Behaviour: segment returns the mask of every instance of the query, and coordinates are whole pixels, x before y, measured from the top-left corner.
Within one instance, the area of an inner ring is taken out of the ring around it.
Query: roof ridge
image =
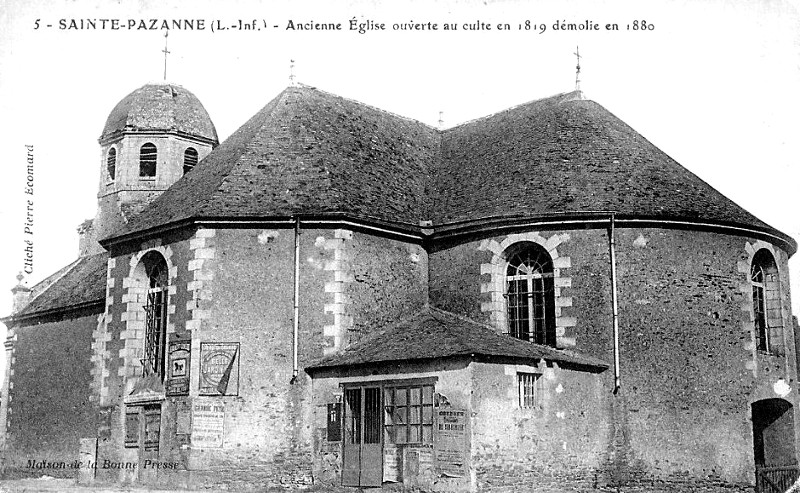
[[[441,130],[433,126],[412,117],[404,116],[352,98],[350,98],[326,91],[315,86],[299,83],[294,88],[306,89],[349,102],[393,117],[399,119],[406,121],[420,124],[427,128],[435,131],[441,134]],[[284,90],[293,88],[291,86],[284,89]]]
[[[498,115],[529,105],[543,102],[550,99],[554,99],[576,93],[580,95],[579,100],[585,100],[582,95],[582,91],[578,90],[573,90],[573,91],[558,93],[550,96],[539,98],[511,106],[480,117],[474,118],[440,131],[442,133],[451,131],[470,124],[489,119]],[[577,99],[566,99],[562,102],[572,101]]]
[[[475,320],[469,317],[439,308],[427,305],[426,307],[430,312],[453,317],[463,322],[471,323],[486,329],[496,332],[495,328],[488,324],[481,322]]]
[[[297,83],[296,86],[290,86],[284,89],[284,91],[294,88],[306,89],[320,93],[324,95],[344,100],[394,117],[403,120],[421,124],[427,128],[435,131],[436,133],[441,134],[456,128],[479,121],[528,105],[573,94],[577,94],[579,97],[575,99],[565,99],[564,102],[576,100],[588,100],[583,97],[583,92],[579,90],[568,91],[554,94],[549,96],[538,98],[521,103],[472,119],[463,122],[445,129],[444,130],[411,117],[401,115],[372,105],[359,100],[339,95],[314,86],[302,83]]]
[[[223,161],[222,166],[217,166],[215,174],[219,174],[223,177],[210,193],[200,200],[201,204],[197,209],[200,210],[217,196],[221,191],[225,183],[229,182],[231,178],[231,172],[237,165],[241,157],[248,151],[254,138],[249,138],[241,147],[241,152],[233,159],[227,159]],[[262,116],[265,121],[274,116],[281,102],[285,102],[290,88],[289,86],[271,100],[254,115],[229,136],[220,146],[228,142],[228,140],[257,117]],[[264,124],[259,124],[253,131],[253,135],[257,134],[264,128]],[[262,115],[262,111],[266,110],[273,102],[274,104],[267,114]]]
[[[56,277],[51,276],[44,279],[31,288],[32,292],[39,285],[44,283],[50,279],[53,279],[45,288],[41,289],[38,293],[28,300],[26,307],[32,303],[75,268],[80,262],[90,257],[91,256],[85,256],[83,257],[79,257],[75,260],[61,269],[61,274]]]

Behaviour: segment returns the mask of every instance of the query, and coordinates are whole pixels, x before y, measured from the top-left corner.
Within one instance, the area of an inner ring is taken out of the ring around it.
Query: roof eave
[[[640,216],[610,211],[567,211],[545,215],[528,216],[523,214],[505,215],[450,222],[431,227],[433,232],[430,236],[431,241],[451,239],[488,232],[505,232],[512,229],[563,226],[581,228],[606,228],[610,221],[610,215],[614,215],[615,226],[619,228],[630,227],[647,227],[681,229],[692,229],[762,238],[778,245],[786,251],[790,257],[797,252],[797,242],[789,236],[771,227],[757,227],[749,224],[717,221],[708,221],[692,217],[672,216],[657,217],[649,216]]]
[[[106,145],[117,141],[128,135],[155,135],[160,136],[167,135],[171,135],[194,140],[216,147],[219,143],[216,133],[213,138],[206,137],[201,135],[169,128],[159,129],[161,128],[150,128],[144,129],[130,128],[123,130],[119,130],[106,134],[101,135],[98,139],[99,145]]]
[[[541,356],[525,356],[505,354],[491,354],[483,352],[465,352],[439,356],[402,359],[391,359],[349,363],[331,363],[313,364],[303,369],[310,375],[316,372],[341,368],[362,368],[373,367],[377,365],[389,365],[403,363],[432,361],[439,359],[454,359],[467,357],[474,361],[484,361],[502,358],[502,359],[546,361],[588,370],[592,372],[603,372],[611,366],[603,362],[581,361],[576,357],[562,358],[545,355]]]
[[[114,246],[136,241],[142,241],[169,232],[189,227],[202,227],[225,226],[236,227],[280,225],[292,225],[299,219],[304,226],[319,226],[328,225],[348,226],[357,229],[369,230],[403,238],[416,242],[421,242],[426,236],[427,228],[407,223],[388,221],[372,217],[346,213],[308,214],[300,214],[294,215],[276,215],[232,217],[216,216],[205,216],[180,219],[158,226],[141,230],[135,230],[101,239],[99,243],[106,249]]]
[[[136,230],[100,240],[100,244],[105,248],[134,241],[142,241],[180,228],[216,225],[229,225],[233,227],[273,225],[294,223],[298,218],[307,225],[343,225],[358,229],[377,231],[419,243],[455,239],[461,237],[490,232],[503,233],[513,229],[562,226],[577,228],[606,228],[613,213],[616,227],[647,227],[701,230],[762,238],[780,246],[791,258],[797,251],[797,243],[794,239],[774,228],[760,228],[742,223],[726,223],[718,221],[705,221],[687,217],[658,217],[638,216],[610,211],[576,211],[533,216],[518,214],[496,216],[444,223],[439,225],[422,226],[347,213],[310,214],[262,216],[228,217],[200,217],[180,219],[163,225],[143,230]]]
[[[32,319],[48,317],[58,315],[62,315],[75,312],[89,308],[100,307],[105,306],[105,299],[99,299],[97,300],[89,301],[76,304],[28,313],[22,313],[17,315],[13,314],[5,317],[0,318],[0,322],[8,325]]]

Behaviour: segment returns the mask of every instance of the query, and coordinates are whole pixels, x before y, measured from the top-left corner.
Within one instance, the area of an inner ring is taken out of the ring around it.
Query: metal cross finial
[[[295,60],[291,59],[290,60],[290,74],[289,78],[290,82],[290,85],[293,86],[295,85],[294,64]]]
[[[440,111],[439,114],[438,126],[441,130],[443,123],[443,111]]]
[[[577,56],[576,74],[575,90],[580,92],[580,60],[581,56],[579,53],[579,47],[576,47],[576,51],[574,54]]]
[[[167,48],[168,48],[168,35],[169,31],[167,30],[166,30],[164,35],[165,39],[165,46],[163,50],[162,51],[164,54],[164,73],[163,77],[165,82],[167,79],[167,57],[170,52]]]

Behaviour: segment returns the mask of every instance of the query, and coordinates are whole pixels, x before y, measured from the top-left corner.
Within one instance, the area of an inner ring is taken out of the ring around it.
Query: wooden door
[[[345,414],[344,418],[345,430],[343,445],[343,461],[342,484],[346,486],[354,486],[369,487],[381,485],[383,473],[382,468],[383,451],[382,446],[382,395],[380,387],[363,386],[345,389]]]
[[[141,409],[140,416],[139,464],[139,481],[146,484],[156,484],[158,481],[158,469],[152,466],[158,462],[161,425],[161,405],[146,405]]]

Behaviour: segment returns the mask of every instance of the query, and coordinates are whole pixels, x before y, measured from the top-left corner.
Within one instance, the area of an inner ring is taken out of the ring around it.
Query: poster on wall
[[[238,395],[239,371],[239,343],[218,343],[201,343],[199,391],[200,395],[229,395],[233,396]]]
[[[185,341],[170,341],[168,353],[169,360],[168,378],[166,384],[166,395],[171,396],[180,396],[189,394],[189,374],[191,351],[191,340]]]
[[[383,482],[396,482],[400,481],[400,451],[396,444],[386,443],[383,449]]]
[[[224,402],[208,399],[198,399],[193,403],[192,412],[191,442],[193,447],[202,448],[221,448],[223,445],[225,411]]]
[[[462,477],[466,475],[468,447],[466,437],[466,411],[462,409],[443,408],[437,410],[436,415],[435,437],[434,442],[434,456],[435,470],[437,474],[450,477]]]

